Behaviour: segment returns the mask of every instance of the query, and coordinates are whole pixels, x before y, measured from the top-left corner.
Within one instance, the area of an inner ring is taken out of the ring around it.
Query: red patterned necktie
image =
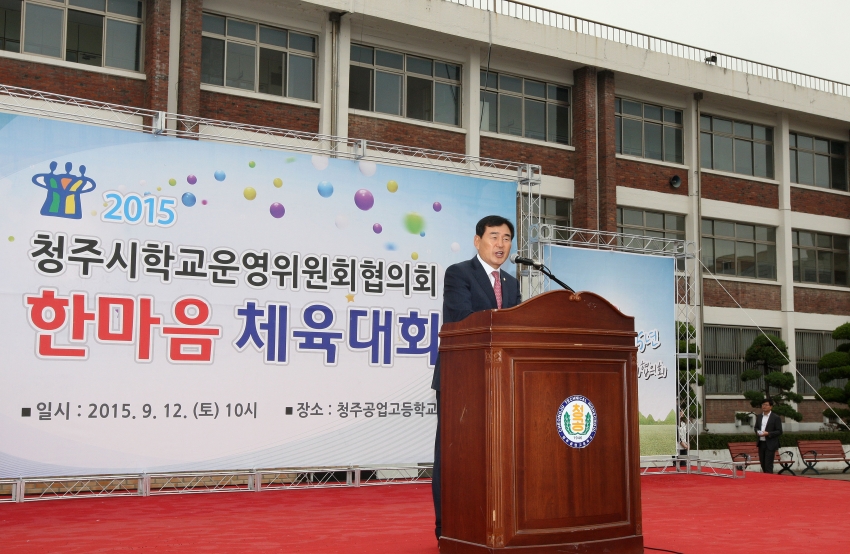
[[[494,284],[493,282],[494,291],[497,303],[497,308],[500,309],[502,308],[502,290],[500,276],[500,272],[497,270],[491,273],[494,277]]]

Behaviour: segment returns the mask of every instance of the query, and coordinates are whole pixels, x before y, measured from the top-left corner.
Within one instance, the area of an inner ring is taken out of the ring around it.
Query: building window
[[[821,371],[818,367],[819,360],[828,353],[835,352],[838,346],[849,342],[845,340],[837,340],[832,337],[832,331],[803,331],[799,330],[795,332],[796,348],[796,370],[807,380],[798,377],[796,381],[798,393],[804,395],[814,395],[816,390],[823,386],[818,377]],[[846,387],[847,379],[830,381],[829,386],[842,388]]]
[[[648,211],[633,208],[617,207],[617,232],[621,234],[670,239],[685,240],[685,216],[676,214]],[[630,241],[631,245],[650,249],[663,250],[663,244],[656,241],[647,240],[638,242]],[[677,270],[684,271],[684,259],[678,259],[677,264]],[[624,245],[621,238],[618,245]],[[671,253],[676,250],[668,248]]]
[[[251,22],[213,14],[203,13],[203,26],[201,72],[201,83],[237,88],[272,95],[314,101],[315,95],[317,37]]]
[[[566,144],[570,144],[570,88],[558,85],[504,74],[481,71],[480,78],[480,106],[481,110],[480,129],[484,131],[519,136],[537,140]]]
[[[140,71],[143,4],[138,0],[55,0],[29,1],[0,0],[0,48],[6,51],[21,52],[21,44],[25,53],[48,56],[86,65]]]
[[[756,362],[749,363],[745,361],[746,350],[751,346],[756,337],[762,333],[756,327],[747,327],[705,325],[703,340],[703,361],[705,380],[705,394],[740,394],[748,390],[763,390],[764,385],[763,378],[742,382],[740,376],[742,371],[758,367]],[[772,337],[780,338],[780,331],[776,329],[764,329],[764,333]]]
[[[22,4],[21,0],[0,0],[0,50],[15,52],[20,52],[21,26],[21,14]]]
[[[458,126],[460,122],[461,65],[356,44],[352,44],[349,86],[349,108],[369,111]]]
[[[700,120],[700,130],[701,166],[704,168],[773,179],[774,174],[773,161],[773,128],[706,115],[701,115]]]
[[[615,98],[615,135],[616,153],[682,164],[684,160],[683,129],[683,112],[677,109],[621,98]]]
[[[819,138],[795,133],[791,133],[789,137],[791,176],[791,182],[841,190],[847,190],[847,144],[843,142]]]
[[[702,262],[710,273],[762,279],[775,280],[777,268],[776,255],[776,228],[770,227],[708,219],[702,219]]]
[[[792,235],[793,276],[794,282],[815,283],[844,286],[848,286],[848,237],[805,231],[793,230]]]

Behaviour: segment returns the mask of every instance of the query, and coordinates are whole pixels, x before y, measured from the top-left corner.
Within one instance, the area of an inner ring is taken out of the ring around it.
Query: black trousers
[[[435,511],[435,534],[438,539],[441,535],[441,500],[440,477],[441,456],[440,437],[440,392],[436,390],[437,412],[437,426],[435,442],[434,457],[434,461],[432,473],[432,493]]]
[[[758,451],[760,463],[763,473],[769,474],[773,474],[773,469],[775,454],[776,450],[771,450],[767,449],[766,441],[758,441]]]

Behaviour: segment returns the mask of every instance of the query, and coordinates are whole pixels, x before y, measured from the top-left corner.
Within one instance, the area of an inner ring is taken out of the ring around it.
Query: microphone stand
[[[565,289],[575,294],[575,291],[570,287],[555,276],[551,272],[545,265],[541,264],[539,270],[545,275]]]

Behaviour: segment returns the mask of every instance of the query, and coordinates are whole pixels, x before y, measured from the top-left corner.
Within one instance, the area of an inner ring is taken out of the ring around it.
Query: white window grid
[[[736,154],[734,146],[734,140],[739,140],[768,145],[768,152],[771,157],[771,166],[767,178],[773,179],[775,174],[775,167],[776,163],[773,157],[773,144],[774,128],[770,126],[736,119],[722,116],[716,116],[709,114],[701,114],[699,126],[699,131],[701,135],[705,134],[711,136],[711,152],[710,165],[706,166],[706,160],[702,159],[703,168],[715,168],[715,155],[714,136],[721,136],[733,139],[732,160],[733,169],[736,164]],[[753,127],[762,127],[766,129],[771,138],[770,140],[758,139],[754,136],[750,138],[737,135],[734,133],[735,123],[746,125]],[[733,131],[730,133],[715,131],[714,119],[718,119],[731,122]],[[711,122],[711,129],[704,129],[702,120],[708,118]],[[733,170],[732,173],[739,173]]]
[[[792,182],[799,184],[798,176],[795,171],[797,162],[796,158],[797,152],[802,152],[816,156],[825,156],[829,158],[828,171],[829,188],[840,190],[847,190],[847,142],[834,140],[816,136],[808,133],[800,133],[793,131],[790,134],[789,147],[792,158]],[[839,159],[843,160],[843,177],[844,187],[834,187],[834,168],[832,162],[833,159]],[[808,138],[812,140],[813,145],[812,149],[800,147],[799,142],[800,137]],[[816,145],[818,141],[825,141],[827,144],[827,151],[818,151]],[[835,153],[835,147],[841,148],[841,153]],[[813,169],[817,171],[816,164]]]
[[[848,237],[845,236],[800,229],[792,229],[792,263],[796,266],[793,277],[794,283],[814,283],[845,287],[850,286],[850,282],[836,283],[837,257],[842,256],[845,261],[845,274],[847,270],[846,265],[848,254]],[[815,260],[816,274],[816,281],[803,280],[803,270],[800,258],[800,251],[806,251]],[[831,255],[830,270],[831,275],[828,283],[821,280],[821,253],[827,253]],[[810,233],[814,239],[812,245],[803,245],[798,237],[800,233]],[[824,244],[824,239],[828,239],[829,245]]]
[[[571,145],[573,136],[572,129],[573,122],[572,105],[572,98],[573,94],[572,87],[568,85],[524,77],[501,71],[481,69],[480,88],[482,92],[497,93],[497,102],[501,102],[498,98],[503,95],[521,98],[522,120],[521,126],[522,130],[522,135],[514,135],[501,130],[501,119],[499,115],[499,108],[497,103],[497,133],[512,136],[525,136],[526,130],[525,99],[541,102],[547,105],[546,110],[545,124],[547,127],[544,133],[546,137],[543,141],[558,144],[565,144],[549,139],[548,118],[548,105],[551,104],[568,108],[568,136],[567,145]],[[521,80],[523,93],[501,89],[499,85],[499,79],[501,75]],[[525,94],[525,80],[544,84],[546,98]],[[549,86],[567,89],[569,101],[562,101],[549,98]],[[483,104],[483,100],[479,100],[479,104]]]
[[[617,153],[622,154],[622,125],[616,125],[616,119],[620,118],[636,120],[641,122],[641,142],[642,152],[640,157],[647,158],[646,151],[645,123],[660,125],[662,126],[662,160],[665,156],[667,151],[667,136],[663,129],[669,127],[682,130],[682,142],[681,147],[684,158],[684,124],[666,120],[666,115],[668,111],[678,113],[681,120],[684,121],[684,115],[682,109],[657,103],[643,101],[631,98],[619,96],[615,98],[615,124],[616,142],[618,146]],[[625,113],[622,108],[622,101],[634,102],[641,105],[642,116]],[[649,119],[645,117],[645,106],[647,105],[660,108],[662,113],[662,120]],[[680,162],[673,163],[684,163],[684,159]]]
[[[129,71],[123,68],[117,68],[105,65],[106,57],[106,41],[108,20],[111,19],[141,25],[139,47],[139,68],[136,72],[142,73],[144,69],[145,25],[144,16],[146,11],[145,0],[142,0],[141,17],[134,17],[108,11],[108,0],[107,1],[107,11],[102,11],[74,5],[68,0],[26,0],[21,3],[21,20],[20,53],[35,56],[50,58],[56,58],[45,54],[25,52],[26,36],[26,11],[28,5],[36,5],[63,10],[61,30],[61,53],[59,59],[65,60],[67,49],[66,40],[69,10],[89,13],[104,17],[104,23],[101,50],[102,67]],[[84,67],[88,65],[80,62],[72,62]]]
[[[225,19],[225,34],[221,35],[207,31],[202,31],[202,36],[224,41],[223,76],[223,86],[240,90],[248,90],[238,87],[227,86],[227,72],[228,42],[232,42],[255,47],[254,72],[254,87],[253,92],[277,98],[285,97],[290,99],[290,80],[288,76],[290,65],[290,54],[314,59],[312,82],[312,102],[317,98],[318,50],[318,37],[314,34],[306,32],[293,28],[263,23],[247,19],[229,16],[218,12],[204,11],[203,14],[218,17]],[[283,79],[285,88],[283,96],[267,93],[259,92],[260,66],[260,48],[278,51],[286,54],[286,62]],[[290,32],[311,37],[315,40],[316,52],[312,52],[260,42],[260,30],[263,27],[287,32],[287,45],[290,40]],[[256,26],[255,40],[251,40],[233,36],[227,35],[227,27],[228,21],[233,21],[250,24]]]
[[[400,117],[421,121],[421,120],[407,117],[407,76],[428,80],[458,87],[458,128],[462,125],[463,118],[462,93],[462,80],[463,68],[462,64],[418,54],[414,54],[368,44],[351,42],[352,46],[373,49],[373,63],[371,64],[352,59],[351,65],[372,69],[369,105],[369,111],[375,112],[376,79],[378,71],[402,76]],[[377,64],[376,55],[377,50],[403,56],[403,69],[392,68]],[[407,70],[408,65],[407,61],[409,57],[418,59],[429,60],[432,64],[432,75],[430,76]],[[443,78],[435,75],[434,64],[441,63],[459,67],[459,79],[455,80]],[[436,100],[436,94],[432,90],[431,122],[435,122]],[[446,123],[437,122],[444,125],[450,125]]]
[[[717,257],[716,242],[713,243],[712,252],[715,260],[713,265],[706,264],[703,269],[704,273],[720,275],[727,275],[737,277],[742,277],[739,272],[739,254],[738,243],[754,244],[755,255],[753,259],[756,275],[743,277],[761,280],[776,281],[778,273],[778,264],[776,235],[777,227],[725,220],[714,218],[703,218],[700,231],[704,239],[729,241],[735,243],[735,252],[732,259],[735,269],[735,273],[725,273],[715,272]],[[773,277],[759,277],[758,254],[757,245],[761,245],[773,248]],[[733,224],[733,236],[716,234],[715,223]],[[754,238],[738,237],[738,226],[753,227]],[[764,229],[768,232],[773,231],[774,240],[758,238],[759,229]],[[706,228],[707,223],[711,225],[711,230],[707,233]]]

